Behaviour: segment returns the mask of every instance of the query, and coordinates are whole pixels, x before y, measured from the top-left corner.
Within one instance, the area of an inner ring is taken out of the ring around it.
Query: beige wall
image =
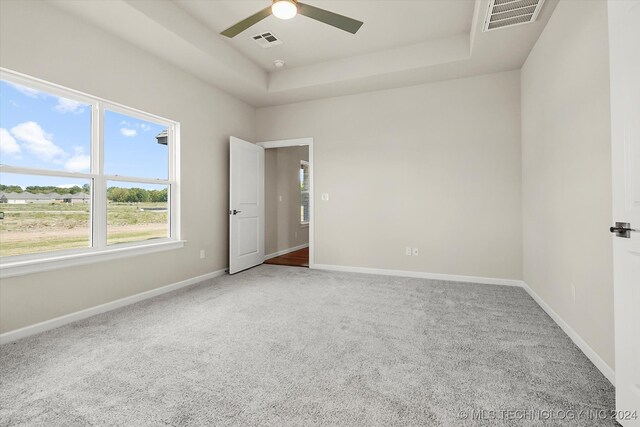
[[[451,81],[259,109],[257,113],[258,139],[267,140],[314,136],[315,246],[315,263],[338,265],[515,279],[521,279],[521,203],[520,96],[519,72],[515,71]],[[419,256],[405,256],[406,246],[419,247]],[[329,201],[321,201],[321,193],[329,193]]]
[[[228,265],[228,136],[232,135],[251,140],[254,136],[255,109],[207,85],[172,66],[41,1],[4,1],[0,2],[0,66],[24,73],[181,122],[182,126],[182,203],[183,237],[189,242],[183,249],[7,279],[0,281],[0,331],[4,332],[224,268]],[[206,249],[207,257],[203,260],[199,259],[199,249]]]
[[[577,332],[606,363],[614,367],[614,350],[612,246],[608,228],[612,222],[611,165],[607,17],[606,1],[583,2],[563,1],[559,4],[522,70],[522,102],[524,279],[533,290]],[[576,289],[574,301],[572,286]]]
[[[309,226],[300,224],[300,192],[299,179],[300,161],[309,159],[307,146],[275,148],[265,150],[265,254],[267,255],[309,243]]]

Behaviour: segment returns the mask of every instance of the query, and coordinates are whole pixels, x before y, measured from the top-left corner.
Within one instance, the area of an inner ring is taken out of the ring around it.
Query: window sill
[[[309,223],[307,222],[305,223],[300,223],[300,228],[309,228]]]
[[[68,254],[28,260],[4,262],[0,262],[0,279],[33,273],[53,270],[116,259],[182,248],[187,241],[181,240],[176,240],[153,243],[141,244],[133,246],[116,247],[99,250]]]

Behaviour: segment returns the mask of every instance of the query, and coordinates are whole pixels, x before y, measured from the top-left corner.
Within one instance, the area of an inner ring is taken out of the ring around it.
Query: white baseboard
[[[433,273],[413,271],[394,270],[345,266],[318,264],[314,264],[309,267],[315,269],[348,272],[371,274],[389,276],[407,277],[460,282],[499,285],[522,287],[522,281],[514,279],[486,278],[488,277],[456,275]]]
[[[80,320],[99,314],[119,308],[169,292],[183,288],[225,274],[226,269],[223,269],[175,283],[120,299],[72,313],[22,328],[0,334],[0,345],[15,341],[35,334],[49,330]]]
[[[410,277],[459,282],[513,286],[522,287],[534,300],[556,323],[611,383],[615,386],[615,372],[580,336],[571,326],[567,323],[538,295],[523,281],[519,280],[443,274],[409,271],[380,269],[318,264],[314,264],[309,268],[325,270],[372,274],[388,276]],[[213,278],[224,275],[227,270],[220,270],[192,278],[86,309],[5,333],[0,334],[0,345],[4,344],[99,314],[119,308]],[[307,247],[307,244],[268,255],[267,259]]]
[[[565,321],[538,295],[524,282],[522,282],[522,286],[527,292],[536,302],[556,323],[567,335],[575,344],[613,385],[615,386],[615,371],[593,350],[571,326]]]
[[[272,258],[290,253],[301,249],[308,248],[310,244],[306,243],[308,244],[303,244],[298,246],[282,250],[266,255],[265,256],[265,260],[268,260]]]

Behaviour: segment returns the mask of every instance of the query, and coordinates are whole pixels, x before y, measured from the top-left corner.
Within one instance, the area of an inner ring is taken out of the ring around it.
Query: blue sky
[[[13,166],[89,173],[90,164],[91,106],[0,80],[0,163]],[[164,126],[106,110],[104,120],[105,174],[135,177],[167,179],[168,175],[168,158],[166,146],[158,144],[155,136],[163,130]],[[7,185],[56,185],[67,186],[78,181],[73,179],[17,175],[2,173],[1,183]]]

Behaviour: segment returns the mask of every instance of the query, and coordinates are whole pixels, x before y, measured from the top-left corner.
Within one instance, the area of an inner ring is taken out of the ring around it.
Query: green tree
[[[0,191],[5,192],[19,193],[23,192],[23,190],[21,186],[15,185],[4,185],[0,184]]]
[[[107,191],[107,197],[110,201],[118,203],[123,203],[127,202],[128,189],[117,187],[110,187]]]
[[[150,190],[149,192],[150,197],[150,201],[155,203],[166,202],[167,202],[168,198],[168,192],[166,188],[162,190]]]
[[[75,194],[83,191],[82,188],[76,185],[68,189],[68,192],[71,194]]]
[[[149,192],[147,190],[140,188],[129,188],[127,194],[126,201],[130,203],[136,203],[149,202],[150,200]]]

